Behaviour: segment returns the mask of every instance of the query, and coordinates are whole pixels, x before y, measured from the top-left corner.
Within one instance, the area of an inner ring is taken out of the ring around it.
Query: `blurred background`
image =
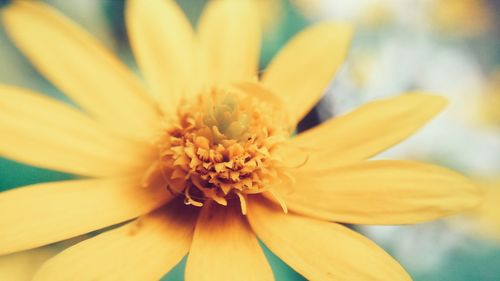
[[[379,156],[379,158],[410,159],[436,163],[460,171],[484,186],[486,199],[482,206],[465,214],[429,223],[411,226],[362,226],[355,229],[373,239],[402,263],[415,280],[442,281],[450,280],[485,281],[500,280],[500,0],[255,0],[260,5],[262,22],[265,29],[260,65],[263,70],[272,57],[289,38],[305,27],[318,21],[329,20],[348,22],[355,26],[356,34],[346,63],[332,82],[324,98],[298,127],[301,131],[334,116],[344,113],[370,100],[396,95],[406,91],[419,90],[431,91],[447,97],[451,101],[447,110],[412,138]],[[137,69],[128,44],[123,16],[124,4],[123,0],[43,0],[83,26],[122,58],[133,69]],[[7,38],[0,23],[0,82],[30,88],[59,99],[67,99],[33,69]],[[33,183],[69,179],[73,176],[26,166],[0,158],[0,191]],[[24,272],[28,280],[34,266],[75,241],[46,247],[35,254],[23,253],[8,257],[0,257],[0,280],[10,280],[7,271]],[[296,273],[267,251],[278,280],[305,280]],[[178,0],[194,25],[207,1],[201,0]],[[182,280],[183,262],[163,280]],[[8,1],[0,0],[0,6]]]

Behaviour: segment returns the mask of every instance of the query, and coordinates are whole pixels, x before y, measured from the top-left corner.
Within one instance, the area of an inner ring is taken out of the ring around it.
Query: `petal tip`
[[[428,94],[428,96],[433,98],[435,103],[441,107],[442,108],[446,107],[449,103],[449,100],[445,97],[441,95],[435,94]]]
[[[471,194],[470,198],[469,207],[465,207],[468,209],[474,209],[480,206],[483,202],[487,192],[485,189],[475,182],[471,181],[470,182],[469,184],[471,189]]]
[[[454,175],[456,182],[456,190],[453,194],[457,196],[456,198],[462,200],[456,201],[462,203],[456,205],[453,212],[450,214],[458,213],[476,208],[482,203],[485,195],[485,190],[479,184],[465,176],[464,176],[457,172],[451,171]]]
[[[416,92],[411,92],[404,94],[408,97],[413,98],[415,103],[420,103],[422,108],[433,111],[437,114],[449,105],[449,100],[445,97],[436,93],[428,92],[414,91]]]

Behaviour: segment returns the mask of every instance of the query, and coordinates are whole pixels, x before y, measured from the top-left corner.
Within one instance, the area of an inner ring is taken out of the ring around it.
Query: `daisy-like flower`
[[[259,79],[257,65],[260,41],[259,18],[252,1],[216,0],[209,3],[202,17],[196,35],[176,2],[164,0],[129,0],[126,9],[126,20],[133,50],[146,82],[147,88],[109,52],[84,31],[47,6],[32,1],[16,1],[1,11],[2,20],[12,39],[39,71],[78,105],[79,110],[27,90],[9,86],[0,86],[0,154],[14,160],[41,167],[81,175],[76,180],[35,185],[0,193],[0,253],[5,254],[30,249],[121,223],[126,223],[70,247],[44,264],[35,276],[35,280],[156,280],[166,273],[188,253],[185,280],[273,280],[273,274],[258,242],[257,236],[277,255],[306,278],[313,280],[410,280],[409,276],[396,261],[371,241],[336,222],[358,224],[403,224],[429,221],[473,206],[478,202],[477,190],[467,179],[449,170],[425,164],[403,161],[370,161],[366,159],[408,137],[445,106],[443,98],[423,93],[408,93],[392,99],[376,101],[293,137],[292,133],[297,123],[319,99],[345,56],[352,33],[348,26],[334,23],[320,23],[301,32],[286,45]]]

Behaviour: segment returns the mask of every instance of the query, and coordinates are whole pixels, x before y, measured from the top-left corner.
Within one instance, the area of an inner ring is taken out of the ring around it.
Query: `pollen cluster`
[[[242,212],[246,213],[246,199],[248,195],[268,192],[277,197],[271,188],[272,182],[288,178],[278,151],[288,132],[282,124],[286,124],[279,114],[275,104],[258,95],[235,89],[228,90],[212,89],[195,98],[192,102],[183,102],[177,113],[177,117],[172,126],[168,127],[158,143],[159,158],[153,170],[160,171],[168,189],[172,192],[184,195],[186,204],[202,206],[206,200],[212,200],[221,205],[227,205],[229,200],[240,200]]]

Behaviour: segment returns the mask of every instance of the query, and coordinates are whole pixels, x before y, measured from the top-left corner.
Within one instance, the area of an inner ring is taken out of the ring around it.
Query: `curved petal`
[[[304,166],[318,169],[339,166],[357,162],[371,157],[400,142],[413,134],[443,109],[447,102],[444,97],[415,92],[388,99],[371,102],[345,115],[333,118],[328,121],[301,134],[290,141],[290,150],[286,158],[309,158]]]
[[[348,50],[352,35],[351,26],[343,24],[326,22],[317,24],[299,33],[286,45],[270,63],[263,75],[262,82],[274,92],[286,101],[286,109],[294,126],[302,119],[321,97],[325,91],[328,85],[343,62]]]
[[[369,161],[326,171],[295,173],[296,184],[292,192],[283,195],[289,209],[296,212],[322,219],[358,224],[396,224],[419,223],[450,215],[477,205],[481,198],[479,189],[470,181],[464,177],[447,169],[427,164],[405,161]]]
[[[44,245],[69,238],[131,219],[155,209],[168,201],[171,197],[170,193],[162,186],[146,188],[141,188],[137,180],[127,179],[101,179],[97,180],[82,180],[39,184],[0,193],[0,254],[10,253]]]
[[[8,33],[16,44],[38,69],[43,74],[62,91],[87,111],[114,130],[124,135],[142,139],[154,136],[159,125],[159,113],[153,102],[134,75],[115,57],[98,43],[93,37],[48,6],[35,1],[16,1],[1,11],[2,18]]]
[[[197,70],[195,58],[194,32],[189,22],[178,5],[173,0],[152,0],[148,1],[134,0],[128,0],[126,10],[126,16],[128,32],[133,50],[141,69],[153,92],[160,100],[162,107],[166,113],[174,113],[182,95],[196,89],[188,89],[198,80],[195,74]]]
[[[51,245],[49,246],[30,250],[3,256],[0,256],[0,280],[17,281],[28,281],[32,279],[36,271],[47,260],[57,254],[61,250],[57,247]]]
[[[212,76],[208,82],[225,83],[243,80],[247,80],[256,77],[258,69],[258,62],[260,50],[261,34],[259,23],[259,16],[257,8],[253,0],[241,0],[237,1],[229,0],[217,0],[210,1],[201,17],[199,27],[199,34],[201,46],[201,53],[203,66],[206,67],[206,75]]]
[[[176,201],[164,208],[158,210],[124,226],[111,230],[82,242],[64,251],[44,264],[33,279],[38,281],[45,280],[57,281],[70,280],[158,280],[182,259],[189,249],[196,217],[194,210]]]
[[[338,224],[315,220],[290,213],[285,214],[277,207],[264,200],[253,200],[249,202],[248,218],[251,225],[261,240],[280,258],[309,280],[368,280],[373,281],[412,280],[401,266],[390,256],[375,244],[361,235]]]
[[[257,281],[274,280],[272,271],[256,238],[240,210],[234,206],[225,207],[218,204],[207,204],[203,208],[197,223],[189,256],[187,261],[185,277],[186,281],[204,281],[219,280],[223,281],[238,280],[253,280]]]
[[[2,136],[0,140],[0,155],[35,166],[88,176],[101,176],[127,173],[141,167],[143,159],[147,159],[147,149],[139,144],[139,146],[113,136],[110,132],[105,130],[97,123],[71,107],[46,97],[19,88],[0,85],[0,132]]]

